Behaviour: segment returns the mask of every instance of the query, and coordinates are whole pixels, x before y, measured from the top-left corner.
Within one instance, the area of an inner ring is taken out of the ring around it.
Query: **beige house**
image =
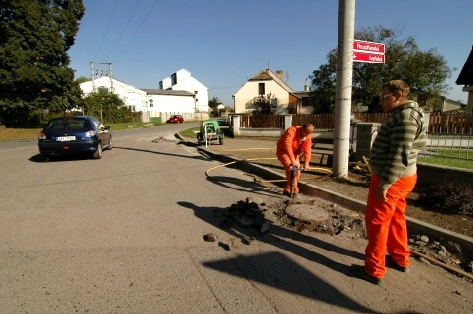
[[[233,95],[234,103],[235,113],[249,113],[256,109],[255,104],[256,103],[262,100],[270,101],[273,107],[276,112],[284,112],[287,108],[289,104],[289,95],[293,91],[282,79],[283,71],[276,71],[276,74],[269,69],[265,69],[251,78]]]
[[[311,114],[313,110],[313,94],[310,93],[307,84],[304,87],[304,91],[295,91],[283,80],[283,70],[277,70],[275,74],[269,69],[265,69],[248,80],[233,96],[235,113],[251,113],[256,109],[255,104],[263,100],[268,101],[272,104],[273,113],[282,114],[286,113],[295,114]]]

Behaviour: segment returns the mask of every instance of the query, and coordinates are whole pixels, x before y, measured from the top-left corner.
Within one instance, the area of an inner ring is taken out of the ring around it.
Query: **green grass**
[[[431,150],[432,153],[436,154],[436,156],[425,156],[421,155],[418,162],[424,163],[435,164],[435,165],[452,167],[468,169],[473,169],[473,150],[465,150]]]
[[[107,124],[105,125],[109,125],[111,130],[122,130],[140,128],[145,128],[155,126],[165,125],[165,123],[159,123],[151,122],[147,123],[139,122],[132,122],[130,123],[123,123],[111,124]]]
[[[0,127],[0,141],[10,140],[27,139],[36,139],[42,128],[10,128]],[[150,127],[155,126],[165,125],[165,123],[151,123],[134,122],[130,123],[106,124],[110,127],[112,131],[121,130]]]
[[[200,130],[200,127],[193,127],[195,128],[190,128],[183,131],[179,132],[179,134],[185,137],[187,137],[191,138],[196,137],[196,133]]]

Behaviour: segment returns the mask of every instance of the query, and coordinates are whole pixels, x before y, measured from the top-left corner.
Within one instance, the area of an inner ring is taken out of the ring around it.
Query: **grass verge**
[[[15,140],[36,139],[42,128],[12,128],[0,127],[0,141]],[[112,131],[121,130],[150,127],[155,126],[165,125],[165,123],[151,123],[134,122],[130,123],[106,124],[106,125],[110,126]]]

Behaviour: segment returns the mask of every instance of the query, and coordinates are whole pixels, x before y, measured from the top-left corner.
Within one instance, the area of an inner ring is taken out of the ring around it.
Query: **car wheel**
[[[203,142],[202,134],[200,133],[197,134],[198,145],[200,146],[204,143]]]
[[[93,154],[93,158],[96,159],[101,159],[102,157],[102,145],[99,141],[96,151]]]
[[[110,135],[109,142],[109,143],[107,147],[107,150],[112,150],[113,149],[113,145],[112,138]]]

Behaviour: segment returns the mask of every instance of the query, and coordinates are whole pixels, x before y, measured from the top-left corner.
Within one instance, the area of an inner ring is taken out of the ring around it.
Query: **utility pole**
[[[95,84],[94,80],[95,78],[99,78],[105,76],[109,78],[110,82],[110,92],[114,94],[113,79],[112,63],[107,63],[90,62],[91,75],[92,87],[92,92],[96,92],[95,88]],[[103,65],[108,65],[108,70],[106,69],[102,69]],[[97,69],[95,69],[95,74],[94,71],[94,63],[97,65]]]
[[[338,31],[338,55],[337,74],[335,111],[334,150],[333,173],[339,178],[346,178],[348,175],[348,166],[350,134],[351,95],[352,89],[353,55],[354,25],[355,7],[355,0],[339,0]]]

